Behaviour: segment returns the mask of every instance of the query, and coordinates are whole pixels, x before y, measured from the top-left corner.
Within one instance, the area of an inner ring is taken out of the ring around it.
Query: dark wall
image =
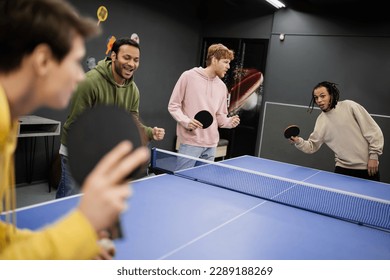
[[[112,35],[117,37],[128,36],[135,32],[139,34],[141,42],[141,65],[135,76],[136,81],[141,93],[141,116],[145,124],[164,127],[167,133],[165,141],[153,143],[163,149],[173,150],[175,138],[175,123],[167,111],[167,104],[176,80],[183,71],[199,64],[201,44],[203,37],[256,38],[269,40],[266,70],[264,74],[264,86],[263,111],[265,102],[284,103],[302,107],[303,112],[310,101],[310,93],[313,86],[321,80],[331,80],[339,84],[342,99],[352,99],[360,103],[372,114],[384,115],[379,125],[389,127],[388,118],[390,111],[388,107],[390,82],[386,75],[390,72],[390,59],[388,51],[390,47],[390,22],[362,22],[347,19],[348,14],[341,18],[326,18],[307,14],[288,9],[279,10],[275,14],[256,18],[239,18],[231,19],[228,15],[215,21],[211,20],[203,21],[197,17],[195,8],[178,6],[173,9],[163,1],[141,0],[127,1],[123,0],[81,1],[71,0],[81,13],[96,17],[96,10],[101,5],[107,6],[109,14],[107,21],[101,23],[103,35],[87,43],[87,55],[99,59],[105,56],[107,39]],[[258,137],[256,150],[258,155],[283,161],[301,164],[327,170],[333,166],[334,162],[332,153],[324,147],[317,155],[308,156],[301,153],[295,157],[288,156],[271,141],[263,142],[261,132]],[[36,179],[44,178],[45,162],[43,144],[37,144],[36,163]],[[42,109],[34,113],[41,116],[62,121],[66,119],[67,109],[60,111]],[[25,167],[23,151],[17,152],[17,180],[22,182]],[[263,130],[263,124],[266,120],[265,129],[275,121],[275,112],[270,110],[261,115],[259,131]],[[390,168],[385,146],[384,154],[381,159],[381,173]],[[314,118],[303,115],[302,125],[310,129]],[[267,136],[280,141],[279,131]],[[285,34],[285,41],[279,41],[280,32]],[[57,138],[55,143],[57,151],[59,143]],[[276,113],[283,117],[278,108]]]
[[[160,148],[172,150],[174,145],[176,123],[168,113],[167,106],[171,92],[181,72],[199,64],[202,39],[200,22],[188,7],[179,7],[182,11],[173,10],[162,1],[140,0],[127,1],[123,0],[104,0],[100,1],[90,0],[81,1],[71,0],[75,7],[83,14],[96,18],[96,12],[99,6],[104,5],[108,10],[108,19],[100,24],[104,32],[98,37],[87,42],[87,52],[85,58],[90,56],[95,57],[97,61],[105,57],[107,41],[112,35],[116,37],[129,36],[135,32],[140,36],[141,55],[140,66],[135,75],[135,79],[141,93],[140,115],[145,125],[164,127],[167,132],[164,141],[156,142],[152,144]],[[36,140],[35,163],[34,167],[33,182],[46,178],[46,162],[43,137]],[[17,183],[24,183],[26,170],[24,140],[21,140],[16,155],[16,177]],[[62,123],[66,120],[68,108],[58,111],[43,108],[31,114],[61,121]],[[55,153],[59,148],[59,137],[55,137]],[[85,62],[84,69],[88,70]]]
[[[389,145],[390,131],[390,110],[388,106],[389,101],[390,81],[387,76],[390,71],[390,21],[376,20],[363,22],[346,14],[339,17],[328,17],[308,14],[288,9],[283,9],[276,12],[272,18],[264,17],[256,19],[240,20],[240,22],[218,22],[205,29],[204,34],[210,37],[269,38],[269,45],[266,69],[264,73],[264,96],[256,150],[258,156],[330,171],[334,170],[334,154],[325,144],[315,155],[307,155],[290,146],[281,133],[287,124],[299,123],[305,132],[304,136],[308,137],[314,126],[316,110],[311,115],[305,112],[310,102],[312,89],[319,81],[328,80],[338,83],[341,93],[341,99],[352,99],[363,105],[380,125],[385,135],[385,150],[380,159],[380,168],[383,181],[390,182],[390,174],[385,173],[390,167],[390,155],[385,152]],[[286,35],[284,41],[279,40],[280,34]]]
[[[101,23],[103,34],[89,43],[87,56],[94,56],[101,59],[105,57],[107,39],[113,35],[117,37],[129,36],[135,32],[140,36],[141,55],[139,68],[135,74],[135,79],[141,94],[140,115],[145,125],[165,127],[167,135],[163,142],[152,143],[159,147],[169,149],[173,148],[173,135],[175,135],[175,123],[167,111],[167,106],[171,92],[181,72],[188,68],[192,67],[198,63],[200,55],[201,38],[199,21],[194,17],[192,11],[181,8],[181,13],[173,10],[161,1],[139,0],[127,1],[123,0],[109,1],[91,1],[74,1],[75,6],[94,17],[98,6],[103,5],[107,7],[109,15],[107,20]]]
[[[284,10],[276,12],[270,41],[264,85],[265,100],[269,102],[288,104],[293,106],[269,104],[263,114],[262,131],[259,141],[259,156],[306,166],[332,171],[334,167],[334,155],[326,146],[314,155],[308,155],[291,148],[282,136],[282,131],[287,124],[296,123],[303,127],[303,137],[307,138],[314,127],[316,116],[305,112],[310,102],[312,89],[319,81],[328,80],[338,83],[341,94],[340,99],[352,99],[364,106],[381,127],[385,137],[385,144],[384,153],[380,159],[380,168],[383,181],[390,182],[390,174],[386,174],[386,170],[390,170],[390,154],[386,152],[389,145],[390,131],[390,110],[388,105],[390,101],[390,81],[387,76],[390,71],[390,57],[389,53],[390,45],[389,23],[364,23],[354,20],[321,18],[289,10]],[[280,33],[286,34],[284,41],[279,40]]]

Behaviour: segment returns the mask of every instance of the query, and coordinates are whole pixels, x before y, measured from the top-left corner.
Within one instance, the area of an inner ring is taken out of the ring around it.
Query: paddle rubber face
[[[207,110],[202,110],[197,113],[194,118],[195,119],[202,123],[203,127],[201,128],[205,129],[209,127],[213,122],[213,117],[210,112],[206,111]]]
[[[88,109],[81,114],[70,127],[67,140],[69,164],[72,176],[81,187],[83,182],[103,156],[104,156],[123,140],[128,140],[132,142],[133,146],[133,150],[146,143],[146,138],[141,130],[135,117],[123,109],[113,106],[108,106],[102,105]],[[119,218],[111,228],[107,229],[110,233],[110,238],[115,239],[123,237],[121,224]],[[146,170],[146,162],[145,165],[139,167],[124,179],[134,179],[142,173],[142,170]]]
[[[81,186],[88,175],[94,168],[101,158],[114,148],[118,144],[124,140],[130,140],[133,145],[133,150],[146,143],[144,135],[141,131],[134,117],[129,113],[123,109],[113,106],[105,106],[101,105],[84,111],[75,121],[70,127],[67,140],[67,144],[69,157],[69,166],[73,177],[77,183]],[[143,167],[139,168],[127,176],[126,179],[134,178],[138,176]]]
[[[300,132],[300,130],[298,126],[296,125],[291,125],[287,127],[284,132],[284,137],[288,139],[292,137],[298,136]]]

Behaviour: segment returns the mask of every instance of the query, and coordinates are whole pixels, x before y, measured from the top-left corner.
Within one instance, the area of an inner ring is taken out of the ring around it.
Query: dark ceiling
[[[195,1],[199,1],[201,5],[198,13],[201,18],[219,19],[228,18],[248,18],[269,15],[273,14],[277,9],[268,3],[264,0],[192,0]]]
[[[219,20],[223,19],[248,18],[259,17],[273,14],[277,9],[264,0],[174,0],[157,1],[152,1],[154,6],[159,3],[172,11],[189,13],[191,10],[199,19]],[[281,0],[288,8],[302,12],[340,18],[351,19],[376,21],[381,20],[390,20],[390,17],[384,7],[373,3],[373,1],[353,0]],[[376,0],[381,3],[385,3],[385,0]]]
[[[370,1],[366,0],[280,0],[285,3],[288,8],[303,12],[323,15],[329,17],[336,17],[340,18],[361,20],[380,21],[389,19],[388,13],[383,6],[386,2],[385,0]]]
[[[264,0],[166,0],[162,1],[148,0],[143,0],[142,3],[153,6],[168,13],[176,14],[179,13],[183,16],[193,16],[203,20],[209,20],[214,21],[230,19],[229,20],[248,18],[259,17],[273,14],[277,9]],[[365,0],[280,0],[290,9],[311,14],[322,15],[330,18],[353,19],[361,21],[390,21],[390,16],[384,6],[387,0],[376,0],[376,2]]]

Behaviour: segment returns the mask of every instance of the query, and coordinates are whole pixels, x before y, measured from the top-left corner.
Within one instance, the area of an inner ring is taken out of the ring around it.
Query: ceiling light
[[[278,0],[266,0],[267,2],[271,4],[278,9],[286,7],[284,6],[286,5]]]

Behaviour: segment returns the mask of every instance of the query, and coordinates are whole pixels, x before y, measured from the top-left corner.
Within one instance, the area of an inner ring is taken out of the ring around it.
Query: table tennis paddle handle
[[[118,219],[114,225],[108,229],[110,236],[110,237],[113,241],[115,239],[119,239],[123,238],[123,233],[121,223],[119,217]]]

